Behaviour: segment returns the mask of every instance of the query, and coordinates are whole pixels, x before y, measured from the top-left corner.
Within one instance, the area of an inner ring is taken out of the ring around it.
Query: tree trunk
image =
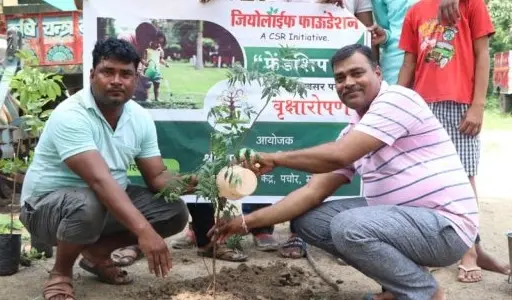
[[[198,31],[197,35],[196,46],[196,62],[195,66],[196,70],[203,69],[204,66],[203,61],[203,21],[199,21]]]

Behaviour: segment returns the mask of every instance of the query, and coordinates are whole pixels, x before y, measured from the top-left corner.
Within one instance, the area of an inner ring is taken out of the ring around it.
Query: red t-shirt
[[[404,20],[399,46],[402,50],[416,55],[416,68],[413,88],[428,102],[434,102],[451,100],[459,103],[470,104],[473,100],[475,73],[475,61],[473,47],[473,41],[477,39],[494,33],[494,28],[484,0],[460,0],[459,7],[461,17],[455,26],[446,26],[439,24],[437,19],[438,13],[439,0],[422,0],[410,8]]]

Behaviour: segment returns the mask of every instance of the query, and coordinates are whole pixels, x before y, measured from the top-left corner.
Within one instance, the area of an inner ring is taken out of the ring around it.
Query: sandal
[[[114,263],[114,265],[120,267],[124,267],[132,265],[135,261],[139,260],[144,256],[142,252],[138,247],[139,246],[127,246],[129,247],[120,248],[111,253],[111,258]]]
[[[133,280],[126,271],[121,269],[116,266],[112,260],[108,260],[100,262],[94,263],[84,258],[82,258],[79,263],[79,266],[83,269],[97,276],[99,281],[109,284],[116,285],[122,285],[129,284],[133,282]]]
[[[481,271],[483,270],[479,267],[474,267],[468,268],[463,265],[459,265],[458,267],[459,273],[458,281],[460,282],[467,283],[473,283],[478,282],[482,280],[482,276]],[[478,275],[475,277],[469,277],[470,273],[471,273],[474,272]]]
[[[258,234],[253,236],[253,241],[255,245],[257,250],[265,252],[275,251],[279,249],[279,244],[274,238],[271,234]]]
[[[279,252],[282,257],[287,258],[291,258],[296,259],[301,258],[306,256],[307,251],[307,244],[300,237],[296,236],[292,236],[279,248]]]
[[[249,258],[246,254],[239,250],[229,248],[225,245],[218,245],[216,249],[216,259],[233,262],[244,262]],[[197,255],[204,257],[213,258],[213,247],[209,247],[206,249],[201,249],[197,251]]]
[[[51,300],[58,296],[64,296],[66,300],[75,300],[72,282],[72,280],[70,277],[62,275],[58,273],[54,273],[52,272],[49,279],[45,283],[43,290],[43,300]]]

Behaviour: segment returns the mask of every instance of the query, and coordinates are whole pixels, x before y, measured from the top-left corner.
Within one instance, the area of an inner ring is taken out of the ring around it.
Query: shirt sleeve
[[[392,145],[397,139],[409,135],[422,120],[418,116],[422,115],[421,110],[425,107],[418,104],[416,99],[410,98],[399,93],[393,92],[386,92],[378,97],[371,105],[368,111],[362,118],[359,123],[355,126],[354,130],[358,130],[376,138],[388,145]]]
[[[139,158],[147,158],[152,157],[161,156],[160,150],[158,145],[158,141],[156,127],[154,122],[149,114],[144,110],[144,118],[140,118],[145,120],[146,128],[145,133],[142,139],[141,146],[141,150],[136,157]]]
[[[469,2],[469,13],[468,20],[471,31],[471,35],[473,40],[486,36],[494,35],[495,31],[491,18],[486,5],[483,0],[474,0]]]
[[[372,8],[372,4],[371,0],[356,0],[356,3],[354,11],[356,13],[371,12],[373,7]]]
[[[94,140],[94,138],[91,124],[87,120],[87,118],[79,113],[66,111],[67,112],[62,112],[54,112],[48,121],[44,134],[48,135],[60,157],[61,161],[63,161],[73,156],[89,150],[97,150],[97,146]]]
[[[403,25],[402,26],[402,30],[399,42],[399,48],[405,51],[410,53],[417,54],[418,52],[418,38],[417,29],[415,25],[414,18],[414,8],[410,8],[404,19]]]
[[[355,169],[354,165],[352,165],[344,168],[333,171],[333,173],[343,175],[348,178],[349,181],[351,182],[356,172]],[[336,139],[338,140],[344,137],[349,131],[352,126],[353,125],[349,125],[343,129],[339,135],[340,136]]]

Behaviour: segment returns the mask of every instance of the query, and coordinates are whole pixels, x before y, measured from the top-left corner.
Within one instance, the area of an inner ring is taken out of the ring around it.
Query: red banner
[[[59,12],[32,14],[27,14],[12,16],[6,16],[8,28],[16,27],[21,33],[23,41],[22,49],[27,49],[33,52],[38,58],[40,66],[51,66],[82,65],[83,42],[82,21],[82,13],[76,12]]]

